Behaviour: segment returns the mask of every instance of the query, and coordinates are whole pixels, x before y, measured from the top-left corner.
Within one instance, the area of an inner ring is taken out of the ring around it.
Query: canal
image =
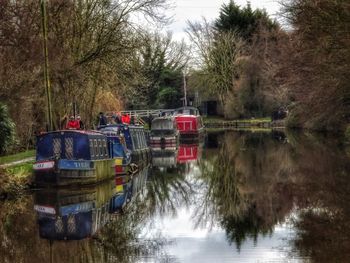
[[[209,132],[201,143],[182,143],[177,151],[165,150],[155,151],[152,163],[142,169],[135,176],[103,183],[97,186],[77,189],[42,190],[32,192],[14,199],[0,202],[0,262],[192,262],[348,262],[350,255],[350,152],[337,138],[309,133],[273,132],[267,130],[259,132],[243,131]],[[126,204],[121,211],[118,206]]]

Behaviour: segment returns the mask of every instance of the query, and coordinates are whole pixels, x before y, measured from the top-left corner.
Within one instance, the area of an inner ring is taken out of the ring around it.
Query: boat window
[[[53,141],[53,152],[55,157],[58,158],[61,156],[61,138],[54,138]]]
[[[135,144],[135,149],[138,150],[139,148],[139,142],[137,132],[137,131],[136,129],[133,133],[133,136]]]
[[[101,141],[102,140],[98,139],[98,154],[99,156],[103,156],[102,152]]]
[[[94,147],[95,157],[98,157],[98,148],[97,139],[94,139]]]
[[[106,139],[102,142],[104,142],[104,151],[105,155],[104,153],[105,157],[108,157],[108,152],[107,143]]]
[[[67,159],[73,159],[73,138],[71,137],[67,137],[69,138],[65,138],[65,154]]]
[[[93,140],[91,139],[89,139],[90,149],[90,153],[91,157],[94,157],[95,156],[94,151],[94,147]]]
[[[143,143],[141,134],[141,130],[138,131],[138,136],[140,148],[141,150],[143,147]]]
[[[138,149],[138,144],[136,132],[137,131],[133,130],[131,135],[133,143],[134,148],[135,150]]]

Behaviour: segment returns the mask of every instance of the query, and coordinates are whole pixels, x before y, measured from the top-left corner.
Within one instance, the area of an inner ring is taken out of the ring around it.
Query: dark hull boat
[[[38,136],[36,151],[37,149],[36,161],[33,167],[35,178],[34,183],[39,186],[59,186],[92,184],[100,182],[113,177],[117,174],[117,171],[122,164],[130,162],[130,156],[124,151],[124,147],[120,141],[120,138],[116,135],[112,135],[108,136],[99,132],[87,131],[65,130],[46,133]]]

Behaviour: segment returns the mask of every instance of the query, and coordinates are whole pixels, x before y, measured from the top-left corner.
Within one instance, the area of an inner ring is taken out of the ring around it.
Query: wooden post
[[[40,0],[42,26],[43,40],[44,63],[44,73],[45,89],[47,104],[47,130],[52,132],[53,128],[52,112],[51,99],[51,89],[49,77],[48,53],[47,40],[48,42],[47,29],[47,23],[46,4],[46,0]]]

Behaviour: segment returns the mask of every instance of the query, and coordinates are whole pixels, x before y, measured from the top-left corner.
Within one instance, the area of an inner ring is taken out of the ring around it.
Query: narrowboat
[[[197,138],[203,133],[204,129],[202,119],[197,108],[193,107],[184,107],[176,109],[174,113],[177,126],[177,128],[179,131],[181,138],[181,139],[186,138]]]
[[[80,240],[92,236],[110,220],[109,205],[114,192],[114,180],[109,181],[98,185],[82,189],[65,189],[43,190],[35,193],[35,201],[34,209],[37,214],[37,221],[39,228],[39,234],[41,238],[52,240]]]
[[[113,156],[115,159],[115,166],[114,164],[115,171],[115,175],[123,175],[132,172],[131,165],[130,167],[131,161],[131,151],[127,148],[124,136],[122,133],[116,131],[106,130],[101,130],[100,132],[107,136],[107,140],[110,146],[112,147],[109,147],[110,152],[110,156]]]
[[[103,133],[92,131],[68,130],[55,131],[42,134],[37,137],[36,154],[36,161],[33,166],[35,178],[34,183],[38,186],[59,186],[92,184],[100,182],[116,175],[116,166],[128,161],[128,157],[124,150],[123,146],[118,140],[117,136],[107,136]]]
[[[147,141],[146,133],[143,126],[134,125],[118,124],[110,124],[112,125],[100,126],[97,131],[103,132],[114,131],[121,135],[125,141],[126,148],[130,151],[131,155],[131,162],[137,164],[138,166],[147,164],[150,160],[151,154]]]
[[[170,116],[165,116],[167,117],[158,117],[152,120],[151,130],[150,135],[150,145],[152,149],[157,149],[157,148],[161,149],[163,148],[172,149],[176,150],[178,145],[179,132],[178,132],[176,123],[174,117]]]

